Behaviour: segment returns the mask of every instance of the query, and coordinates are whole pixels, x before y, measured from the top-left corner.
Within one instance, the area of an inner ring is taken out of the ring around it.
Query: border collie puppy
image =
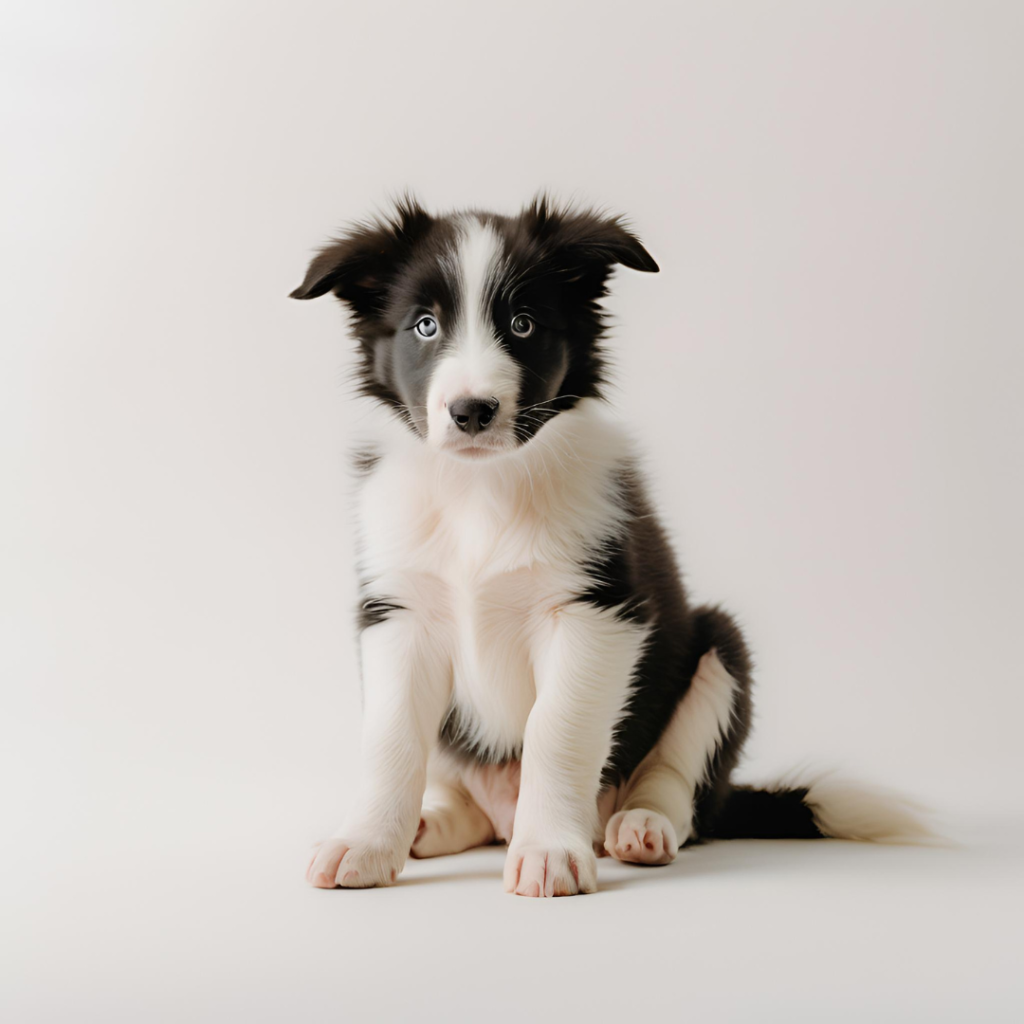
[[[435,218],[411,200],[402,201],[389,219],[358,225],[320,251],[293,297],[307,300],[331,292],[348,306],[359,347],[361,391],[387,412],[357,457],[361,659],[364,713],[360,776],[352,809],[334,837],[318,845],[306,874],[315,887],[364,887],[393,884],[407,858],[449,854],[506,841],[505,890],[527,896],[559,896],[596,890],[596,854],[642,865],[668,864],[683,844],[717,837],[885,838],[916,831],[903,811],[831,782],[760,790],[731,784],[730,777],[751,724],[750,659],[735,621],[717,607],[689,607],[671,546],[648,501],[628,435],[605,406],[602,296],[615,265],[653,274],[658,264],[622,220],[576,209],[559,209],[541,197],[513,218],[474,210]]]

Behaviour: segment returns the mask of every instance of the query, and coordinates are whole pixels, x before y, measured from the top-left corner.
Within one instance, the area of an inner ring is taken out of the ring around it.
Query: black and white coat
[[[474,211],[435,218],[409,200],[389,219],[357,226],[318,253],[294,298],[333,293],[347,304],[361,352],[360,385],[381,413],[357,456],[361,655],[364,713],[360,776],[352,809],[336,835],[317,847],[306,874],[316,887],[365,887],[393,883],[409,855],[428,858],[502,840],[508,844],[504,887],[521,895],[567,895],[596,889],[596,854],[643,864],[669,864],[683,845],[701,838],[755,836],[880,838],[914,829],[900,810],[833,783],[758,790],[731,785],[730,776],[750,725],[750,662],[734,621],[717,608],[689,608],[672,551],[646,498],[629,437],[603,399],[602,298],[613,266],[658,271],[651,256],[619,219],[555,207],[540,198],[515,218]]]

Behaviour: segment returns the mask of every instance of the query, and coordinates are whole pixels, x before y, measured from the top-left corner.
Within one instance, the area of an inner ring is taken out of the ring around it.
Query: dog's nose
[[[471,435],[476,434],[487,429],[492,422],[498,409],[499,403],[497,399],[484,400],[477,398],[460,398],[449,405],[450,416],[459,429]]]

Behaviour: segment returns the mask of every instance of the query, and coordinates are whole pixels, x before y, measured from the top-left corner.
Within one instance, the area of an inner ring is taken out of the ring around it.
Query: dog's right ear
[[[358,315],[365,316],[380,308],[388,286],[396,272],[408,257],[415,242],[424,235],[432,223],[432,218],[412,199],[405,199],[398,204],[394,213],[390,218],[357,225],[319,251],[310,264],[303,283],[289,295],[299,300],[315,298],[330,292],[348,303]]]

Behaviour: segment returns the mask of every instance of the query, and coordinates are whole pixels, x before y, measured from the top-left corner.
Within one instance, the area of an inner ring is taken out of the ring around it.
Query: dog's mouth
[[[443,450],[448,454],[458,458],[470,461],[483,460],[501,455],[509,450],[506,445],[476,443],[456,446],[446,445]]]

